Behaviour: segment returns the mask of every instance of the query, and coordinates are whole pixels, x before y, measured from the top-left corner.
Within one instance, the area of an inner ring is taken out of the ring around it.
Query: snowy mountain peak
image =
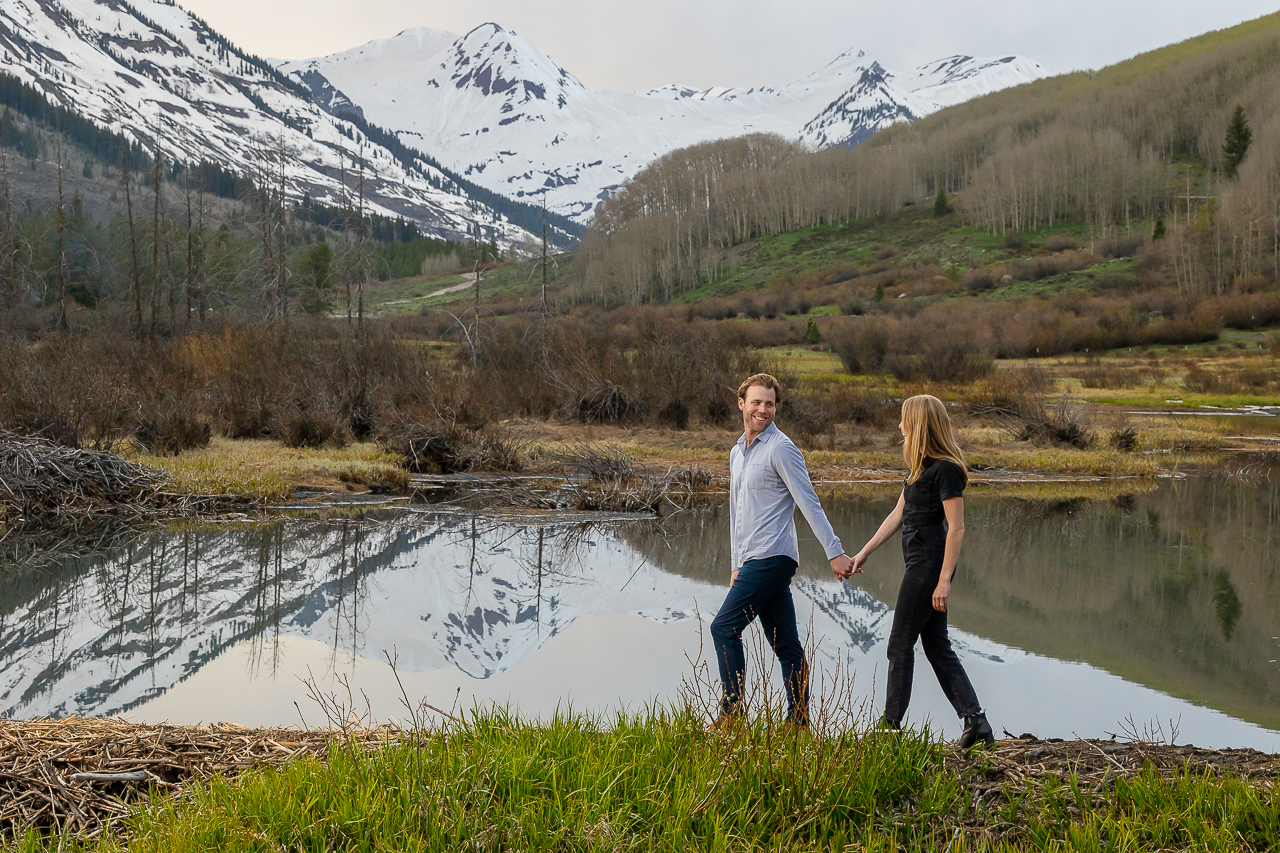
[[[894,122],[914,120],[952,103],[1045,76],[1038,64],[1015,56],[984,60],[962,55],[947,57],[903,75],[883,65],[862,49],[852,48],[804,78],[783,87],[696,87],[673,84],[640,93],[591,91],[539,49],[510,29],[489,22],[454,40],[428,60],[411,30],[389,41],[412,40],[404,50],[360,48],[304,63],[284,63],[279,69],[308,84],[322,104],[334,98],[326,85],[348,97],[371,121],[396,133],[406,144],[424,150],[469,179],[511,198],[545,200],[549,209],[587,223],[600,203],[654,159],[675,149],[707,141],[755,133],[774,133],[817,147],[854,144]]]
[[[532,100],[553,101],[559,109],[567,104],[570,92],[584,92],[586,87],[543,52],[514,32],[493,23],[486,23],[472,30],[452,45],[441,68],[448,76],[448,80],[460,91],[472,86],[486,96],[501,95],[508,104],[527,104]]]
[[[341,116],[361,117],[361,108],[310,65],[309,87],[316,97],[260,59],[242,51],[202,21],[168,0],[4,0],[0,7],[0,72],[41,90],[50,101],[68,106],[86,119],[163,153],[171,161],[191,162],[208,161],[245,177],[267,167],[282,151],[284,179],[290,196],[336,205],[353,190],[341,182],[357,156],[363,159],[366,197],[371,212],[416,220],[428,233],[461,238],[478,219],[498,242],[510,243],[531,237],[495,210],[475,201],[460,184],[427,161],[399,148],[393,152]],[[379,45],[365,45],[365,51],[376,52]],[[421,34],[424,45],[433,37]]]

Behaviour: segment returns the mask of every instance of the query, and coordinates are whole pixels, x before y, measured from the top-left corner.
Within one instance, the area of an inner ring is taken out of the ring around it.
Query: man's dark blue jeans
[[[722,713],[732,716],[741,713],[746,672],[746,662],[741,635],[748,625],[758,616],[769,643],[780,661],[788,703],[788,720],[808,723],[809,691],[809,670],[798,634],[796,615],[789,585],[797,567],[796,561],[785,555],[744,562],[711,628],[723,688]]]

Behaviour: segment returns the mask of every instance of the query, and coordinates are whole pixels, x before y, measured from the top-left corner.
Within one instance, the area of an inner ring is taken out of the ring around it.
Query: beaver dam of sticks
[[[253,502],[234,495],[193,496],[165,491],[167,475],[162,471],[129,461],[111,452],[62,446],[40,437],[24,436],[0,430],[0,521],[13,526],[70,516],[84,517],[105,516],[132,518],[156,518],[213,514],[249,505]]]
[[[256,729],[224,724],[208,726],[150,725],[114,720],[74,718],[65,720],[0,721],[0,839],[17,837],[32,829],[91,839],[123,828],[119,821],[130,811],[164,797],[178,795],[215,777],[233,778],[252,769],[276,766],[303,758],[326,761],[332,748],[367,750],[407,743],[432,734],[392,726],[319,729]],[[1280,757],[1250,749],[1208,749],[1133,741],[1039,739],[1024,735],[999,741],[993,750],[964,753],[953,745],[939,746],[946,769],[963,780],[971,805],[957,826],[995,840],[1002,836],[1001,817],[1009,804],[1048,785],[1069,783],[1096,808],[1105,810],[1114,781],[1156,772],[1167,779],[1182,774],[1244,780],[1272,792],[1280,774]]]

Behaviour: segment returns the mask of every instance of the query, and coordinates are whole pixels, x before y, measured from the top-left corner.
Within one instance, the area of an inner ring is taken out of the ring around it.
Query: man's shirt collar
[[[762,441],[767,444],[778,432],[775,422],[770,422],[769,426],[757,436],[753,443]],[[744,452],[747,446],[745,430],[736,443]]]

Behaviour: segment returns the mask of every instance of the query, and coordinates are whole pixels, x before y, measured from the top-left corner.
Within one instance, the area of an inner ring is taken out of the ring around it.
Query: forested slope
[[[710,143],[674,152],[656,161],[602,207],[583,245],[583,283],[592,299],[641,302],[668,299],[724,274],[731,259],[725,250],[750,239],[818,225],[881,216],[947,192],[966,223],[997,233],[1034,231],[1065,221],[1079,223],[1098,236],[1143,232],[1163,218],[1168,236],[1162,247],[1180,291],[1216,294],[1242,278],[1280,275],[1280,17],[1279,13],[1144,54],[1100,71],[1063,75],[992,94],[881,132],[854,150],[811,151],[775,137],[759,136]],[[1252,142],[1235,175],[1224,169],[1223,142],[1237,104],[1251,123]]]

